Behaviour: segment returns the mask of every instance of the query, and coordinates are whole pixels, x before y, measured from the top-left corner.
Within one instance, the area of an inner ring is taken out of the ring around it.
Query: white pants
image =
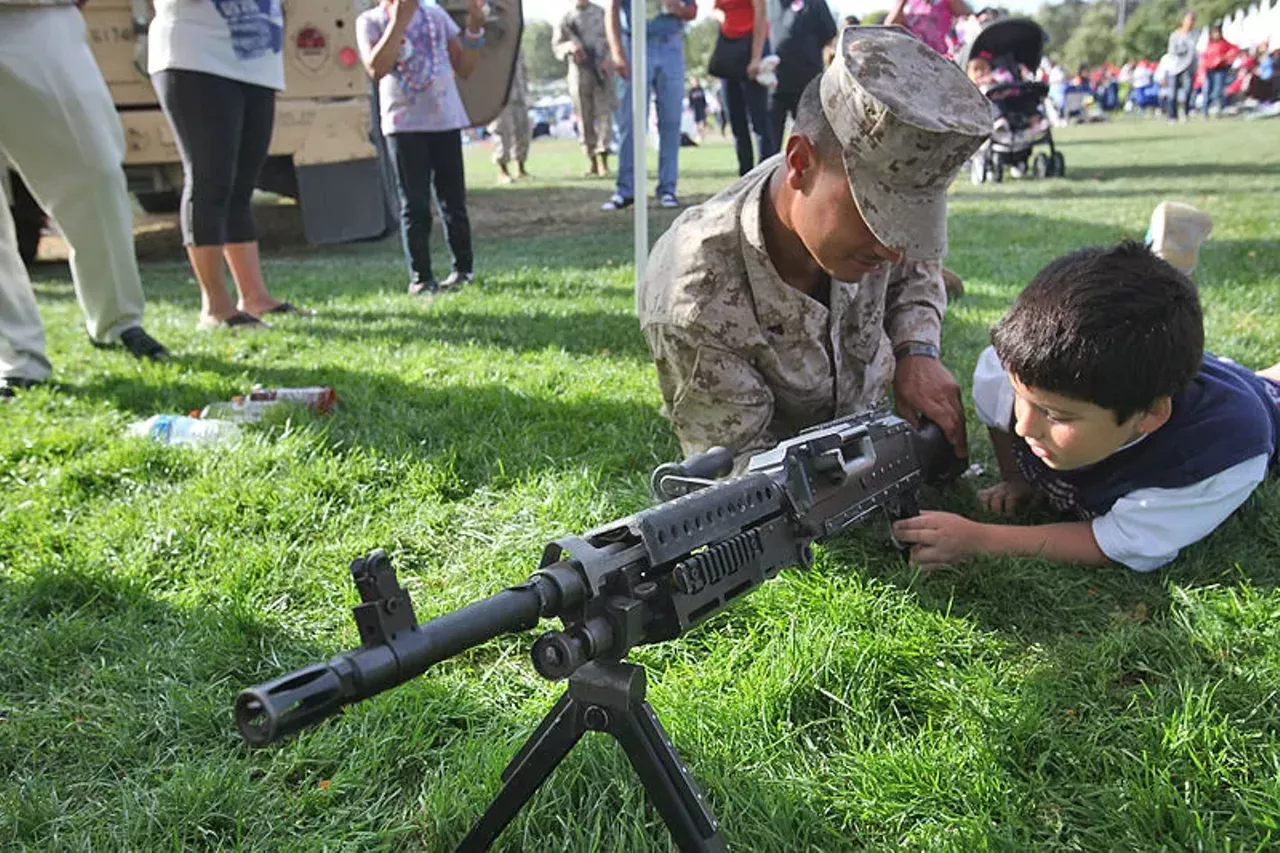
[[[134,250],[132,210],[123,173],[124,140],[119,118],[104,80],[88,46],[83,18],[75,6],[23,7],[0,5],[0,149],[65,236],[76,293],[90,338],[103,344],[115,341],[124,330],[141,324],[144,299]],[[7,200],[0,207],[0,377],[47,378],[52,371],[45,353],[43,329],[28,276],[18,254],[14,227]]]

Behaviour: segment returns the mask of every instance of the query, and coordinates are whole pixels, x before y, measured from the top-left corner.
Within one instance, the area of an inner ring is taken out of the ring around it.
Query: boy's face
[[[1169,398],[1158,400],[1149,410],[1137,413],[1118,425],[1115,414],[1110,410],[1082,400],[1026,386],[1010,374],[1014,392],[1015,433],[1025,439],[1031,451],[1051,469],[1064,471],[1077,469],[1100,461],[1141,435],[1154,431],[1167,420],[1171,411]]]

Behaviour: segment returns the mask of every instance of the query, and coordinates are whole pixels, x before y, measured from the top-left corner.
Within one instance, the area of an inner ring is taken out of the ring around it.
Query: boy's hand
[[[925,570],[937,568],[967,560],[982,551],[983,525],[956,514],[933,511],[924,511],[917,516],[894,522],[893,534],[900,542],[911,545],[911,559],[914,564]]]
[[[391,17],[393,26],[397,27],[402,31],[407,28],[418,8],[419,4],[419,0],[393,0],[392,5],[392,13]]]
[[[1025,481],[1017,480],[1015,481],[1003,481],[991,487],[978,491],[978,498],[983,507],[997,513],[1008,514],[1035,505],[1040,494]]]

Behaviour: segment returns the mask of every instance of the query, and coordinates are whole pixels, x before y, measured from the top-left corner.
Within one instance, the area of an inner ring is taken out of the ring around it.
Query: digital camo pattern
[[[616,103],[613,75],[603,67],[610,56],[605,27],[605,10],[593,2],[582,6],[574,6],[561,20],[554,33],[552,47],[556,56],[568,63],[569,93],[582,130],[582,142],[588,153],[608,153],[611,134],[611,119]],[[581,65],[573,59],[574,48],[579,41],[589,54]]]
[[[711,200],[682,214],[656,244],[637,292],[637,309],[642,330],[653,355],[664,402],[663,414],[671,421],[686,455],[718,444],[731,448],[741,465],[749,455],[812,425],[873,406],[889,391],[894,371],[893,345],[907,340],[938,344],[946,300],[938,260],[884,264],[856,282],[832,282],[828,308],[786,284],[776,271],[764,245],[760,219],[761,196],[781,158],[776,156]]]

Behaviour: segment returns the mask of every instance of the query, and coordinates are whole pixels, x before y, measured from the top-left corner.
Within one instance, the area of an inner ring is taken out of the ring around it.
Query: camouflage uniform
[[[749,454],[772,445],[807,426],[870,407],[883,397],[894,379],[896,346],[913,343],[938,346],[946,300],[939,259],[945,255],[945,189],[963,162],[981,144],[989,128],[987,101],[959,70],[897,28],[850,28],[840,36],[846,67],[838,59],[822,78],[823,107],[842,145],[855,201],[872,231],[885,245],[905,251],[904,261],[883,264],[855,282],[832,281],[826,306],[785,283],[771,260],[762,235],[761,204],[773,173],[784,166],[782,155],[771,158],[711,200],[682,214],[656,244],[637,292],[637,313],[656,365],[667,418],[671,421],[687,455],[721,444],[733,450],[741,465]],[[932,120],[915,114],[918,100],[934,113]],[[923,59],[914,44],[937,60]]]
[[[531,127],[528,115],[526,73],[522,54],[518,54],[507,103],[502,112],[488,126],[487,131],[493,135],[493,161],[503,165],[512,160],[523,164],[527,159],[531,137]]]
[[[565,15],[556,29],[552,47],[557,57],[568,61],[568,83],[574,109],[579,119],[583,147],[588,155],[609,154],[612,134],[612,112],[616,109],[613,75],[601,67],[610,58],[605,28],[605,11],[599,6],[589,2],[584,5],[577,5]],[[574,48],[580,43],[590,53],[584,64],[580,65],[573,59]],[[593,60],[597,69],[588,66]]]

